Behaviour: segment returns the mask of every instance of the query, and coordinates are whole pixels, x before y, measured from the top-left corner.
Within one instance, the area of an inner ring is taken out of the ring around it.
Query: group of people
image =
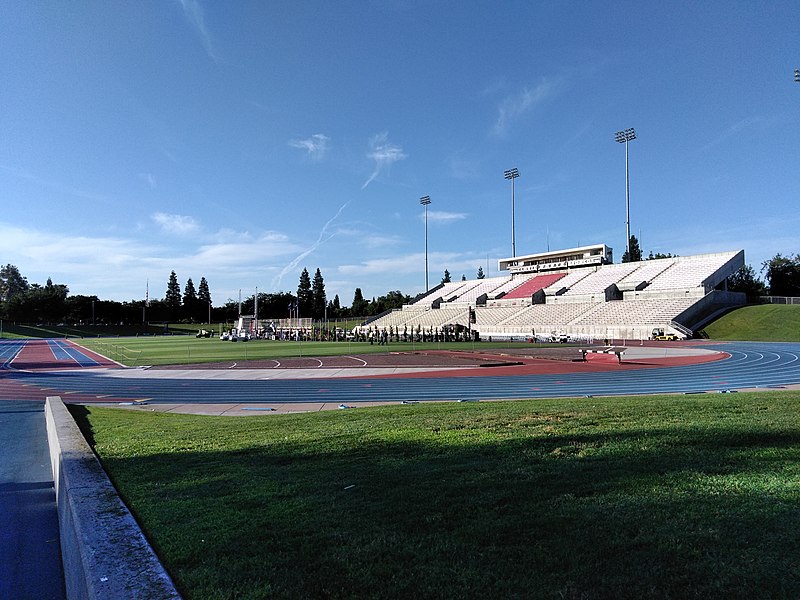
[[[356,329],[356,341],[368,341],[372,344],[385,345],[391,341],[398,342],[447,342],[478,341],[478,332],[459,324],[453,325],[446,325],[442,328],[434,327],[425,328],[420,325],[410,328],[404,324],[402,331],[397,327],[392,326],[381,328],[369,326]]]

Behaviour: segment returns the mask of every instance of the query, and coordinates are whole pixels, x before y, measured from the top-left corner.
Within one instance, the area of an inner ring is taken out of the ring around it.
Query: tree
[[[206,278],[202,276],[198,288],[198,311],[203,310],[210,314],[210,308],[212,304],[212,301],[208,284]]]
[[[655,255],[651,249],[648,256],[647,259],[648,260],[663,259],[667,258],[671,258],[678,255],[674,255],[670,253],[655,253]]]
[[[800,296],[800,254],[790,255],[785,257],[778,253],[771,260],[763,262],[762,271],[766,271],[766,276],[769,281],[769,294],[776,296]]]
[[[759,296],[766,295],[766,287],[763,281],[757,278],[751,265],[743,265],[740,270],[727,278],[727,288],[729,291],[745,293],[749,302],[756,302]]]
[[[446,269],[445,269],[443,278],[442,279],[441,283],[447,283],[451,282],[451,276],[448,270]]]
[[[639,244],[638,240],[635,235],[631,235],[630,240],[630,257],[628,250],[625,251],[622,258],[622,263],[631,262],[637,262],[642,260],[642,253]]]
[[[329,302],[328,307],[328,313],[330,318],[338,318],[343,316],[343,313],[338,294],[337,293],[334,297],[333,301]]]
[[[402,294],[402,292],[398,290],[390,291],[384,296],[380,296],[374,301],[371,313],[376,314],[389,310],[402,308],[404,304],[409,304],[411,300],[410,296]]]
[[[300,315],[307,317],[311,316],[312,308],[312,296],[311,289],[312,289],[310,277],[307,268],[304,268],[300,276],[297,292],[297,298]]]
[[[327,302],[323,277],[319,268],[317,268],[313,279],[312,288],[312,317],[318,320],[325,317]]]
[[[170,320],[177,318],[181,305],[181,294],[177,276],[174,270],[170,274],[164,302],[168,312],[167,318]]]
[[[351,307],[351,316],[356,317],[366,316],[368,313],[368,301],[364,300],[363,294],[361,288],[356,288],[355,291],[353,301]]]
[[[182,301],[184,318],[192,322],[193,322],[197,319],[198,303],[197,293],[193,284],[193,280],[189,278],[185,286]]]
[[[485,274],[481,266],[479,266],[477,271],[477,275],[476,278],[480,280],[485,278]]]
[[[0,268],[0,301],[8,301],[16,295],[27,291],[30,286],[26,278],[22,276],[18,268],[15,265],[7,264]]]

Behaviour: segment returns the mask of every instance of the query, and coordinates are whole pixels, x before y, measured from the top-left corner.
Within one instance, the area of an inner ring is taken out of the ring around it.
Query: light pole
[[[615,133],[615,141],[619,143],[625,143],[626,173],[626,248],[629,262],[631,261],[630,240],[630,224],[629,201],[629,180],[628,157],[628,142],[636,139],[636,134],[634,128],[629,128]]]
[[[420,198],[419,203],[425,207],[425,291],[427,292],[429,288],[428,285],[428,275],[429,271],[428,266],[428,228],[427,230],[428,222],[428,207],[431,203],[430,197],[426,195]]]
[[[516,256],[515,251],[515,196],[514,179],[520,176],[517,167],[504,171],[504,179],[510,179],[512,183],[512,226],[511,230],[512,254],[512,258]]]
[[[800,83],[800,69],[797,69],[797,67],[794,71],[794,80],[796,83]]]

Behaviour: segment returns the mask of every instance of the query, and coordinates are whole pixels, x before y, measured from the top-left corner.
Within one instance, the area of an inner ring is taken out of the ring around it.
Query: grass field
[[[216,338],[197,338],[189,336],[166,336],[160,337],[124,338],[111,340],[105,339],[81,339],[80,344],[128,366],[175,364],[187,364],[207,362],[254,360],[311,356],[333,356],[347,354],[385,353],[395,351],[411,351],[427,349],[449,349],[453,350],[505,348],[514,347],[541,347],[541,344],[498,342],[459,342],[443,343],[391,342],[387,346],[373,345],[366,342],[299,342],[255,340],[248,342],[237,342],[223,341]]]
[[[294,598],[799,598],[800,586],[800,392],[765,392],[756,394],[548,400],[468,404],[425,404],[307,414],[234,418],[131,412],[93,407],[70,407],[129,505],[187,599],[290,597]]]
[[[771,305],[748,306],[735,309],[704,328],[710,338],[717,340],[757,341],[788,342],[800,342],[800,305]]]

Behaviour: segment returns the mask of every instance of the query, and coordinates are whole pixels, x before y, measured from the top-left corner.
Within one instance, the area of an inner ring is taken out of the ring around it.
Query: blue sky
[[[793,68],[800,67],[799,4],[795,2],[445,2],[408,0],[365,2],[212,2],[207,0],[0,2],[0,263],[14,263],[31,282],[67,283],[72,293],[120,300],[143,299],[148,279],[151,297],[163,297],[171,269],[182,283],[207,277],[215,304],[255,291],[296,291],[300,270],[321,268],[328,297],[349,306],[356,286],[369,298],[397,289],[412,296],[424,289],[424,219],[419,197],[428,194],[429,281],[437,284],[446,268],[456,278],[474,278],[478,267],[496,276],[497,260],[511,255],[511,188],[502,171],[517,166],[515,214],[517,255],[594,243],[609,243],[619,261],[625,246],[625,152],[613,132],[633,126],[639,138],[630,143],[631,232],[640,238],[643,251],[689,254],[742,249],[756,270],[776,253],[800,253],[800,85],[793,81]]]

